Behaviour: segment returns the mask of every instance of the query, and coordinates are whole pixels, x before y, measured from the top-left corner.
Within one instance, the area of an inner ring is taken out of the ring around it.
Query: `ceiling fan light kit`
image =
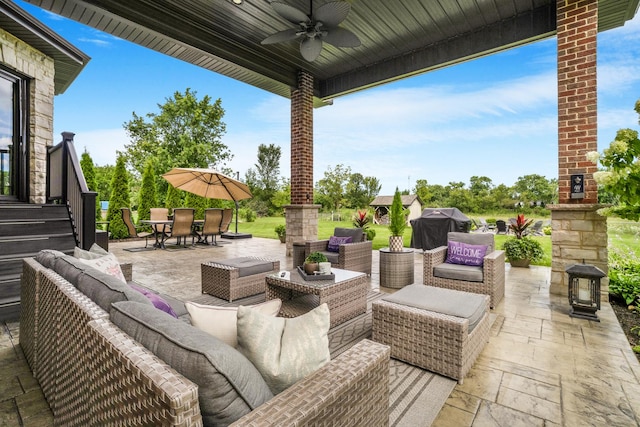
[[[301,38],[300,47],[301,54],[304,59],[311,62],[318,58],[322,50],[323,41],[337,47],[358,47],[361,43],[358,37],[351,31],[338,26],[347,16],[350,10],[350,4],[344,1],[336,1],[327,3],[318,7],[314,14],[311,0],[309,16],[295,7],[279,2],[272,2],[271,5],[278,15],[299,27],[295,29],[290,29],[278,32],[268,37],[260,43],[264,45],[284,42]]]

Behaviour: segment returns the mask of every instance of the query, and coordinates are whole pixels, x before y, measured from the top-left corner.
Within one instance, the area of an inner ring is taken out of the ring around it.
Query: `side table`
[[[407,285],[413,284],[414,280],[414,252],[410,249],[403,249],[403,251],[390,251],[389,248],[382,248],[379,250],[380,282],[380,286],[397,289],[401,288]]]

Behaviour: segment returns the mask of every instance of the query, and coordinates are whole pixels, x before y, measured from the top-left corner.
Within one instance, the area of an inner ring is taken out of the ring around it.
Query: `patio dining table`
[[[154,246],[155,248],[166,249],[165,245],[165,241],[171,236],[165,232],[160,230],[160,226],[170,225],[173,223],[173,219],[168,219],[164,220],[140,220],[140,224],[151,225],[154,231],[155,241]],[[193,227],[201,227],[205,220],[193,220]],[[198,235],[198,241],[201,239]],[[162,227],[163,231],[166,228]]]

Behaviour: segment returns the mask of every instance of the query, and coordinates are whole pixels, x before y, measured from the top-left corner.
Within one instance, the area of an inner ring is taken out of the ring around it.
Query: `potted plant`
[[[514,232],[514,237],[507,239],[503,244],[502,248],[505,252],[505,256],[513,267],[529,267],[531,262],[539,261],[544,254],[541,244],[536,240],[528,236],[523,235],[525,231],[533,221],[534,219],[526,220],[523,214],[519,214],[515,223],[510,224],[510,230]]]
[[[285,243],[286,241],[286,226],[282,224],[275,226],[275,231],[281,243]]]
[[[353,217],[353,226],[357,228],[361,228],[365,234],[367,240],[372,241],[375,237],[376,233],[374,229],[370,228],[371,217],[370,213],[366,210],[358,210]]]
[[[403,234],[407,225],[406,220],[406,211],[403,207],[400,193],[397,187],[396,188],[389,215],[390,215],[389,229],[391,233],[389,240],[389,250],[395,252],[401,252],[403,249]]]
[[[314,274],[314,272],[319,270],[319,263],[324,262],[329,262],[326,256],[320,252],[312,252],[305,258],[304,267],[304,271],[309,275]]]

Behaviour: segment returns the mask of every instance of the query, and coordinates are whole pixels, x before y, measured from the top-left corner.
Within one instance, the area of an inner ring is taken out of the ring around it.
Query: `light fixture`
[[[570,316],[600,322],[595,312],[600,309],[600,284],[601,278],[607,276],[604,272],[595,266],[586,264],[576,264],[569,267],[565,270],[568,275],[568,297],[571,308]]]
[[[243,0],[231,0],[233,4],[234,3],[236,5],[241,5],[243,2]]]

